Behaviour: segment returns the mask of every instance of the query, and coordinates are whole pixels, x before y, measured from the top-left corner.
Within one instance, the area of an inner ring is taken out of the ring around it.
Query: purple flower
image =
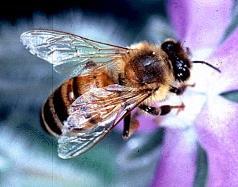
[[[188,88],[181,98],[177,96],[171,96],[167,103],[174,104],[181,103],[181,99],[186,106],[184,110],[177,115],[176,112],[164,117],[160,117],[158,125],[166,127],[166,133],[160,159],[158,163],[156,172],[152,186],[169,187],[179,186],[184,187],[192,187],[194,182],[196,171],[196,159],[199,144],[206,151],[208,162],[208,167],[207,186],[225,187],[226,186],[238,186],[238,122],[237,118],[238,110],[238,103],[233,102],[224,98],[219,94],[238,89],[238,28],[224,40],[224,34],[231,20],[231,12],[234,1],[228,0],[186,0],[182,1],[176,0],[168,0],[168,12],[177,37],[185,46],[190,48],[193,60],[203,60],[207,61],[215,66],[219,66],[222,73],[220,74],[205,65],[194,64],[192,72],[191,83],[196,83],[195,88]],[[154,128],[157,125],[151,120],[147,120],[144,124],[141,122],[141,127],[142,131],[150,127]],[[141,121],[145,120],[141,115]]]

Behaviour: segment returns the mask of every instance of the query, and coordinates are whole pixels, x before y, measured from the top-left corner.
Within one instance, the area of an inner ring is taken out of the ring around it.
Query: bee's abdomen
[[[101,71],[101,72],[90,75],[74,77],[65,82],[52,93],[48,98],[42,108],[41,115],[41,123],[43,128],[49,133],[55,136],[61,135],[63,126],[69,115],[68,113],[68,109],[73,102],[80,96],[86,92],[92,87],[104,87],[114,83],[111,77],[105,72]]]
[[[63,122],[67,119],[68,115],[67,109],[72,103],[75,99],[75,95],[79,95],[78,90],[75,89],[74,80],[76,77],[69,80],[64,83],[53,92],[48,98],[42,108],[41,115],[41,123],[43,128],[49,133],[55,136],[59,136],[62,132]],[[76,92],[78,93],[73,93]]]

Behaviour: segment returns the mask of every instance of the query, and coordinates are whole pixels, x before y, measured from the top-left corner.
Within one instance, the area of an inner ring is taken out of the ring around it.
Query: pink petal
[[[231,18],[231,9],[233,5],[233,1],[229,0],[223,1],[225,0],[190,0],[192,1],[187,0],[183,1],[175,0],[170,0],[168,4],[168,9],[171,20],[172,25],[174,26],[180,40],[182,39],[185,43],[185,46],[191,47],[192,51],[203,48],[214,49],[218,44],[222,38],[227,27],[230,22]]]
[[[155,120],[155,117],[148,114],[143,114],[145,115],[141,115],[137,118],[140,124],[140,126],[138,130],[138,132],[149,132],[153,131],[153,130],[158,128],[158,125]]]
[[[182,39],[185,37],[188,25],[188,20],[189,20],[187,16],[188,14],[189,4],[189,0],[182,0],[184,1],[176,0],[168,0],[167,6],[167,10],[169,14],[170,18],[171,25],[172,25],[175,31],[177,38],[178,39]]]
[[[238,60],[238,29],[236,29],[222,44],[215,52],[212,56],[210,61],[214,61],[216,63],[221,63],[220,68],[222,72],[219,76],[213,77],[214,82],[213,86],[217,93],[219,93],[232,90],[238,90],[238,63],[237,58]]]
[[[234,103],[227,100],[219,96],[214,96],[209,98],[208,102],[199,116],[197,120],[196,126],[199,134],[199,141],[202,146],[206,151],[208,155],[209,170],[208,179],[208,187],[219,186],[225,187],[232,186],[238,186],[238,123],[237,119],[238,109],[238,103]]]
[[[166,135],[164,144],[162,150],[162,154],[159,161],[156,174],[152,186],[155,187],[171,187],[178,186],[187,187],[191,187],[193,184],[196,168],[196,152],[197,148],[196,143],[196,138],[194,138],[195,133],[192,128],[185,130],[166,129]]]

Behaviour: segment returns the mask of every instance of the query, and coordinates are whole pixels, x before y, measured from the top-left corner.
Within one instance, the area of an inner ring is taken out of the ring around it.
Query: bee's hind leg
[[[178,111],[183,110],[185,106],[183,103],[179,105],[163,105],[159,107],[148,106],[144,104],[141,104],[139,107],[139,108],[152,115],[156,115],[154,116],[161,115],[165,115],[169,113],[172,109],[178,109]]]
[[[169,113],[172,109],[178,109],[178,111],[183,110],[185,106],[183,103],[179,105],[163,105],[159,107],[148,106],[148,105],[143,104],[139,105],[139,108],[144,111],[152,115],[156,116],[161,115],[165,115]],[[137,115],[138,114],[133,115],[130,113],[124,117],[124,122],[123,133],[122,135],[123,139],[127,139],[138,129],[139,125],[139,124],[138,120],[135,119]]]
[[[137,121],[135,118],[136,117],[131,115],[133,114],[129,113],[126,117],[125,115],[124,122],[123,133],[122,135],[123,139],[127,139],[138,129],[139,125],[138,119]]]

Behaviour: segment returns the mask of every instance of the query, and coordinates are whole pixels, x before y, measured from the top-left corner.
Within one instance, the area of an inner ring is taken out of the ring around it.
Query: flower
[[[168,12],[177,37],[183,44],[191,49],[194,60],[205,60],[216,66],[220,65],[221,75],[205,65],[194,64],[191,74],[191,83],[196,82],[195,88],[188,88],[181,98],[186,106],[184,110],[177,115],[172,113],[165,117],[160,117],[159,121],[159,125],[166,128],[166,133],[159,162],[158,163],[152,186],[168,187],[173,186],[178,186],[187,187],[193,186],[196,174],[196,162],[199,144],[204,149],[207,155],[208,163],[208,167],[207,186],[238,186],[238,133],[237,128],[238,124],[237,120],[238,104],[222,97],[221,94],[232,90],[238,89],[238,68],[236,60],[238,56],[238,29],[224,40],[223,38],[228,27],[231,21],[231,12],[234,1],[210,0],[187,0],[183,1],[175,0],[168,0]],[[178,96],[172,96],[167,102],[173,104],[180,101]],[[154,125],[152,121],[148,121],[143,124],[147,128]],[[145,130],[142,124],[141,130]]]
[[[223,72],[219,75],[214,73],[206,67],[193,67],[192,78],[196,84],[196,88],[189,89],[184,95],[183,100],[186,106],[185,110],[176,117],[167,118],[161,122],[163,125],[168,127],[163,147],[161,159],[158,164],[153,186],[175,186],[177,183],[180,186],[192,186],[194,182],[196,170],[196,161],[197,143],[199,143],[206,152],[208,157],[208,171],[207,186],[238,186],[238,155],[236,126],[237,122],[235,115],[238,111],[238,104],[227,100],[219,95],[227,91],[237,89],[237,83],[238,77],[236,73],[237,67],[235,63],[238,39],[238,30],[234,31],[227,39],[220,44],[222,38],[231,18],[232,1],[207,1],[203,0],[183,1],[171,0],[168,4],[168,8],[172,23],[180,40],[184,42],[184,45],[189,46],[194,55],[194,58],[206,58],[211,63],[218,62],[222,62],[220,69]]]

